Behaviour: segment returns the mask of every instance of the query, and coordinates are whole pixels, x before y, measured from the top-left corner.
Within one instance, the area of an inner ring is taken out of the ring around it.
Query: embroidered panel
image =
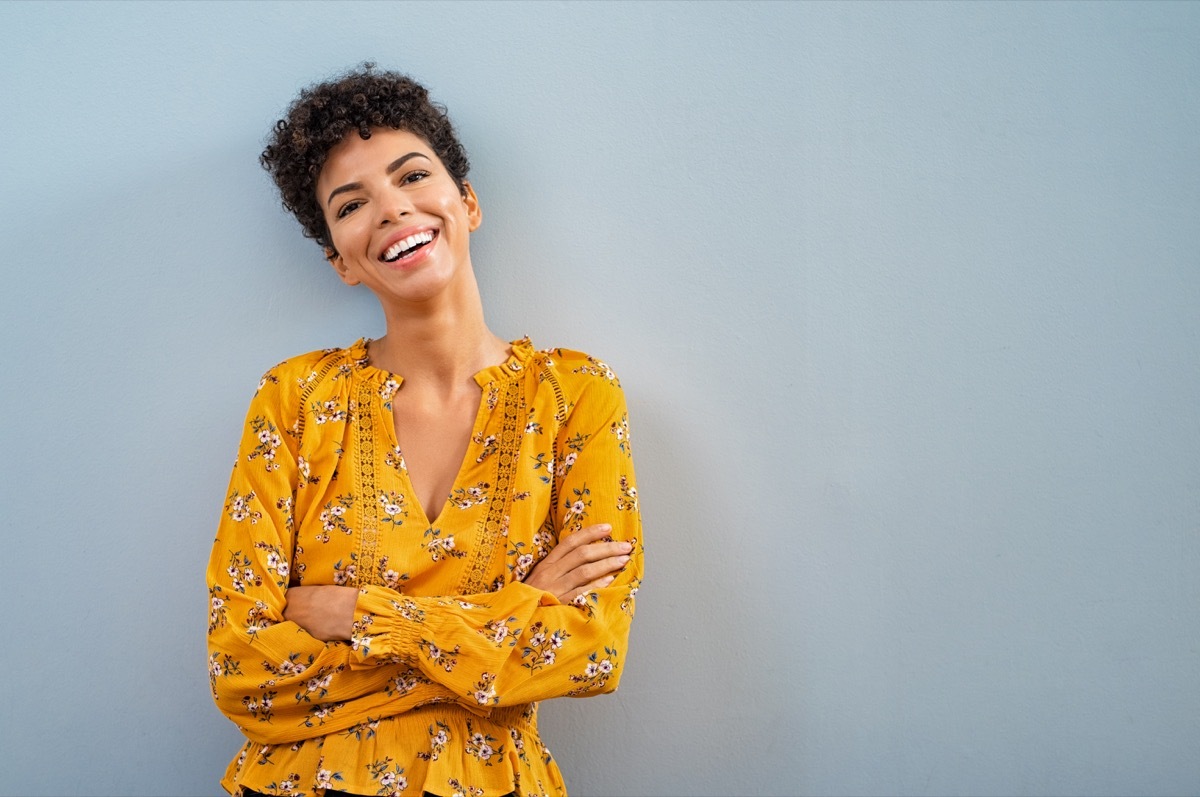
[[[379,523],[377,507],[380,495],[377,484],[375,468],[379,418],[376,410],[373,386],[370,380],[362,380],[358,385],[356,405],[351,413],[356,435],[357,479],[356,487],[360,502],[360,513],[361,530],[358,547],[356,577],[350,585],[357,586],[361,583],[378,583],[376,562],[379,530]]]
[[[501,539],[506,532],[525,421],[525,392],[522,380],[512,379],[505,382],[501,401],[501,428],[496,445],[495,484],[471,562],[464,575],[458,594],[468,595],[477,594],[496,588],[489,576],[497,548],[502,549]]]

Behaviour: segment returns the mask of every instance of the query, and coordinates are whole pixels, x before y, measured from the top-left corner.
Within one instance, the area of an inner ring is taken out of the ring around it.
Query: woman
[[[471,260],[470,235],[482,222],[481,203],[467,180],[468,160],[446,115],[417,83],[370,66],[304,91],[276,127],[262,158],[290,209],[345,283],[366,285],[379,300],[387,323],[384,337],[295,357],[267,371],[252,401],[208,569],[210,678],[215,702],[248,738],[221,782],[233,794],[348,794],[523,795],[565,794],[562,777],[536,731],[536,701],[565,695],[584,696],[615,690],[625,659],[628,630],[643,566],[639,515],[623,394],[611,370],[600,360],[565,349],[536,351],[527,339],[506,343],[487,328]]]

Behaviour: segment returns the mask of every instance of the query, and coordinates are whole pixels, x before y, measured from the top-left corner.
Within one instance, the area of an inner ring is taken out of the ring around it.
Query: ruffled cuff
[[[385,587],[369,585],[360,588],[355,607],[355,618],[350,642],[352,651],[350,664],[352,668],[371,667],[392,663],[415,664],[425,613],[414,600]]]

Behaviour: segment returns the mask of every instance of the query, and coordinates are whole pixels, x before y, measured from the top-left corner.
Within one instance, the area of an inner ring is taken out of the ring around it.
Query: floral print
[[[280,465],[276,461],[276,451],[282,444],[282,439],[278,433],[276,427],[264,418],[258,417],[250,422],[251,430],[257,440],[257,444],[246,456],[247,461],[253,461],[261,458],[267,471],[273,471],[278,469]]]
[[[236,490],[232,490],[226,504],[226,511],[229,517],[235,522],[242,522],[248,520],[253,524],[262,518],[262,513],[251,508],[257,496],[253,491],[243,496]]]
[[[584,526],[584,522],[588,515],[588,509],[591,505],[591,492],[585,483],[579,487],[572,489],[572,497],[567,499],[564,505],[566,512],[563,519],[563,527],[575,532]]]
[[[516,643],[516,637],[520,632],[519,628],[510,628],[510,624],[516,621],[517,617],[510,617],[505,620],[492,620],[486,623],[477,632],[497,646],[507,644],[513,647]]]
[[[636,511],[638,507],[637,500],[637,492],[636,488],[632,486],[627,476],[623,475],[618,482],[618,495],[616,501],[616,508],[620,511]]]
[[[510,560],[508,567],[515,580],[523,580],[530,571],[535,563],[534,554],[525,551],[527,544],[522,541],[516,541],[509,548],[507,554]]]
[[[397,796],[404,794],[408,785],[407,780],[404,775],[404,768],[394,763],[392,757],[385,757],[384,759],[371,763],[367,767],[371,779],[377,782],[378,788],[375,794]]]
[[[610,427],[610,432],[616,437],[619,450],[628,456],[632,455],[631,443],[629,433],[628,419],[627,415],[622,415],[621,419],[612,423]]]
[[[479,464],[498,450],[498,441],[496,435],[487,435],[486,437],[481,433],[475,433],[472,438],[472,442],[480,448],[480,452],[475,461]]]
[[[389,567],[389,557],[385,555],[380,558],[377,571],[378,582],[384,586],[394,589],[398,589],[402,583],[410,578],[406,573],[402,574]]]
[[[333,789],[344,779],[341,773],[328,770],[329,769],[319,769],[315,779],[315,786],[318,788],[329,789]]]
[[[229,576],[229,584],[235,592],[245,593],[248,584],[252,586],[262,586],[262,580],[252,566],[254,560],[242,555],[241,551],[235,551],[230,554],[229,564],[225,573]]]
[[[548,453],[544,452],[540,452],[532,457],[533,463],[532,469],[536,472],[545,470],[543,473],[537,473],[539,481],[545,484],[549,484],[555,472],[554,461]]]
[[[572,373],[583,374],[587,374],[603,378],[611,382],[615,382],[616,378],[613,372],[604,362],[589,356],[586,363],[574,369]]]
[[[287,584],[290,568],[290,562],[281,553],[278,546],[263,542],[255,542],[254,547],[265,553],[265,567],[270,573],[274,574],[276,586],[283,587]]]
[[[431,665],[444,670],[448,673],[452,672],[458,663],[458,656],[461,648],[457,645],[451,650],[445,651],[429,640],[423,639],[417,642],[417,646]]]
[[[333,584],[340,586],[352,586],[357,583],[357,565],[353,560],[356,556],[351,553],[351,560],[346,562],[339,560],[333,565]]]
[[[328,543],[330,532],[337,532],[348,535],[354,533],[348,525],[345,518],[347,512],[352,505],[354,499],[353,495],[340,495],[333,500],[326,502],[322,511],[319,516],[322,532],[316,536],[317,541]]]
[[[363,340],[346,349],[330,349],[291,359],[268,372],[252,402],[209,564],[208,680],[216,704],[248,737],[221,781],[226,789],[318,797],[326,788],[360,794],[565,795],[557,767],[536,730],[536,701],[557,696],[601,694],[616,688],[642,570],[641,528],[624,399],[613,371],[600,360],[563,349],[538,352],[526,341],[514,342],[510,361],[480,372],[481,410],[468,452],[436,527],[424,524],[392,426],[391,403],[403,380],[370,365]],[[612,524],[612,538],[635,542],[631,560],[613,583],[566,605],[522,582],[563,536],[597,521]],[[323,644],[283,618],[288,588],[297,584],[353,586],[360,590],[351,641]],[[415,737],[428,740],[412,751]]]
[[[396,491],[388,491],[379,493],[378,500],[384,515],[380,518],[380,522],[401,525],[408,513],[405,505],[406,501],[405,496]]]
[[[475,730],[471,721],[467,719],[467,728],[468,738],[466,742],[466,751],[468,755],[472,755],[487,766],[491,766],[493,758],[499,759],[503,755],[504,749],[504,744],[496,745],[497,739],[490,735]]]
[[[481,675],[479,680],[475,683],[472,695],[476,703],[482,706],[494,704],[499,702],[499,697],[497,696],[494,684],[496,679],[496,674],[486,672]]]
[[[386,686],[385,691],[387,695],[402,696],[414,691],[419,684],[428,684],[428,680],[414,671],[410,671],[396,675]]]
[[[483,797],[485,792],[482,788],[468,785],[464,785],[456,778],[451,778],[446,781],[451,789],[451,797]]]
[[[523,661],[521,665],[532,672],[554,663],[557,651],[570,636],[565,630],[559,629],[551,633],[547,634],[541,622],[537,622],[530,629],[531,633],[521,653]]]
[[[616,650],[605,646],[604,651],[605,657],[600,659],[598,653],[594,652],[588,657],[588,662],[582,674],[574,674],[570,676],[572,682],[584,684],[579,688],[568,693],[572,695],[603,688],[613,673],[616,666],[617,655]]]
[[[221,597],[222,587],[213,585],[209,588],[210,609],[210,616],[208,630],[210,636],[219,628],[223,628],[227,620],[227,609],[225,605],[225,600]]]
[[[471,487],[455,489],[449,499],[452,505],[459,509],[466,509],[483,504],[488,500],[488,490],[490,486],[487,482],[480,482]]]
[[[407,472],[407,467],[403,457],[402,452],[399,446],[392,446],[385,454],[384,464],[389,468],[393,469],[400,472]]]
[[[430,538],[425,547],[434,563],[446,557],[462,558],[466,555],[464,551],[457,550],[454,535],[442,536],[441,529],[429,528],[424,532],[424,536]]]
[[[274,620],[269,615],[267,604],[260,600],[256,600],[246,613],[243,629],[248,637],[253,638],[260,632],[275,624]]]
[[[218,677],[241,676],[240,664],[228,654],[214,653],[209,656],[209,668],[210,686],[215,700],[217,696],[217,689],[216,684]]]
[[[311,413],[314,422],[319,425],[331,422],[345,422],[347,419],[347,411],[341,407],[337,400],[329,400],[319,404],[314,402],[311,407]]]
[[[428,728],[430,749],[429,753],[419,753],[418,756],[426,760],[436,761],[444,751],[451,738],[449,726],[439,720],[435,724]]]
[[[388,377],[380,389],[379,395],[390,409],[390,402],[400,387],[400,382],[394,378]]]

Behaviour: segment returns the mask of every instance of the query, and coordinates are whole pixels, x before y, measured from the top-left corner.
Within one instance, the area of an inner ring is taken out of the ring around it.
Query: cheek
[[[469,209],[460,197],[456,196],[443,201],[440,211],[441,215],[451,223],[468,231],[472,229],[472,224],[470,216]]]
[[[360,219],[352,217],[343,221],[335,227],[330,227],[330,237],[336,249],[342,253],[359,249],[363,243],[364,229],[366,225]],[[367,235],[369,240],[369,231]]]

